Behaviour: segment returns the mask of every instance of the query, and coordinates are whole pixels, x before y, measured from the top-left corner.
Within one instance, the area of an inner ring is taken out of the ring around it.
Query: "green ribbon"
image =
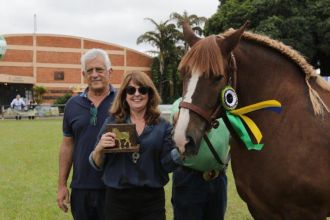
[[[254,144],[251,139],[240,117],[236,115],[229,113],[231,112],[226,111],[226,114],[228,119],[236,133],[240,138],[246,146],[248,150],[260,150],[263,148],[264,144]]]

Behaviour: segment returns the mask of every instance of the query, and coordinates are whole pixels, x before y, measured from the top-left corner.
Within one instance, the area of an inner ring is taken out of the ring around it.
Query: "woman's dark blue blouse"
[[[181,163],[178,152],[172,139],[171,133],[172,131],[172,125],[161,117],[159,123],[154,125],[146,125],[143,131],[138,137],[138,141],[140,145],[139,154],[139,158],[135,163],[133,162],[132,153],[111,153],[105,154],[105,159],[102,168],[98,168],[95,164],[90,154],[90,164],[96,169],[103,169],[103,180],[106,186],[118,189],[141,187],[162,188],[169,180],[168,172],[171,172]],[[111,116],[106,119],[98,136],[97,143],[106,129],[107,124],[115,123],[114,119]]]

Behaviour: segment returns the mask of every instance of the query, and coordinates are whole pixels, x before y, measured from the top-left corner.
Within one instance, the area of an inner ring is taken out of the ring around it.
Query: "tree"
[[[164,62],[164,76],[162,81],[163,87],[162,99],[163,103],[173,103],[181,95],[182,91],[182,83],[177,70],[182,54],[183,49],[179,46],[176,45],[170,48],[167,48],[169,56],[167,56]],[[153,81],[157,87],[161,81],[160,76],[159,66],[160,62],[159,61],[159,56],[153,58],[151,69],[152,76],[151,76]]]
[[[203,30],[202,26],[205,22],[206,18],[195,15],[189,15],[185,10],[182,15],[175,12],[170,15],[170,19],[159,23],[150,18],[145,19],[154,24],[156,30],[147,32],[138,37],[137,44],[143,43],[148,43],[157,48],[157,51],[148,51],[158,55],[153,60],[151,68],[153,81],[157,87],[163,101],[163,103],[172,103],[182,94],[182,83],[179,77],[178,70],[178,66],[181,58],[188,49],[188,46],[183,45],[183,38],[182,31],[178,30],[182,28],[182,21],[188,21],[196,32],[198,34],[203,35]],[[170,22],[172,21],[176,21],[176,25]]]
[[[171,19],[176,21],[177,29],[178,27],[181,31],[182,29],[182,23],[185,21],[189,23],[192,28],[195,32],[197,34],[201,36],[204,34],[203,28],[202,28],[207,20],[208,19],[204,17],[200,17],[194,14],[189,15],[187,11],[184,11],[182,15],[176,12],[173,12],[170,16]],[[189,48],[188,44],[185,41],[184,43],[184,52],[187,52]],[[181,39],[183,39],[183,36],[181,36]]]
[[[47,91],[45,87],[41,86],[34,86],[33,88],[34,94],[36,98],[35,99],[37,103],[37,104],[41,104],[43,100],[43,97],[42,97],[46,92]]]
[[[182,15],[176,12],[173,12],[170,16],[170,18],[176,21],[177,25],[178,28],[182,29],[182,23],[185,21],[189,23],[192,28],[197,34],[202,35],[203,35],[203,29],[202,27],[207,20],[208,19],[204,17],[200,17],[194,14],[189,15],[187,11],[184,11]]]
[[[157,23],[157,22],[150,18],[145,18],[156,26],[154,31],[149,31],[139,36],[137,40],[137,45],[143,42],[150,44],[158,49],[157,53],[158,53],[159,66],[158,89],[161,97],[163,98],[163,85],[166,81],[164,72],[165,68],[165,61],[170,55],[170,50],[175,44],[180,35],[179,31],[176,28],[174,24],[168,23],[171,21],[167,20],[164,22]]]
[[[330,58],[330,0],[260,0],[256,1],[248,0],[227,0],[221,2],[217,12],[207,21],[204,30],[206,35],[213,34],[217,34],[226,30],[231,27],[236,28],[240,26],[247,20],[251,20],[250,30],[254,32],[267,35],[284,43],[291,46],[295,49],[302,53],[315,68],[320,67],[322,75],[330,74],[330,63],[326,61]]]
[[[72,94],[70,93],[65,93],[64,95],[59,97],[55,100],[54,104],[58,106],[60,113],[63,113],[64,111],[64,107],[66,103],[72,96]]]
[[[178,68],[181,58],[183,54],[183,47],[180,45],[173,45],[172,47],[168,48],[169,50],[169,55],[165,61],[165,74],[164,87],[164,91],[166,95],[163,96],[163,99],[164,103],[173,103],[177,98],[181,96],[182,92],[182,82],[180,78],[179,77]]]

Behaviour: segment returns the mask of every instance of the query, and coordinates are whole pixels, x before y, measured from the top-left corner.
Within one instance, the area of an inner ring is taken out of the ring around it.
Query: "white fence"
[[[34,117],[32,118],[39,117],[55,117],[62,116],[63,114],[63,110],[65,105],[37,105],[33,108],[28,108],[27,106],[24,110],[20,111],[16,111],[12,109],[9,107],[5,108],[4,106],[1,107],[0,116],[3,120],[4,119],[14,118],[19,115],[23,118],[29,118]],[[171,112],[171,105],[160,105],[160,109],[163,117],[169,120]]]

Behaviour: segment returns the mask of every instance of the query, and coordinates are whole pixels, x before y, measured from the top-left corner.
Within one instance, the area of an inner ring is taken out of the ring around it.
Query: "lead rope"
[[[214,157],[219,164],[224,166],[227,167],[228,165],[228,163],[224,163],[219,156],[213,146],[206,134],[205,133],[203,137],[206,143]]]

